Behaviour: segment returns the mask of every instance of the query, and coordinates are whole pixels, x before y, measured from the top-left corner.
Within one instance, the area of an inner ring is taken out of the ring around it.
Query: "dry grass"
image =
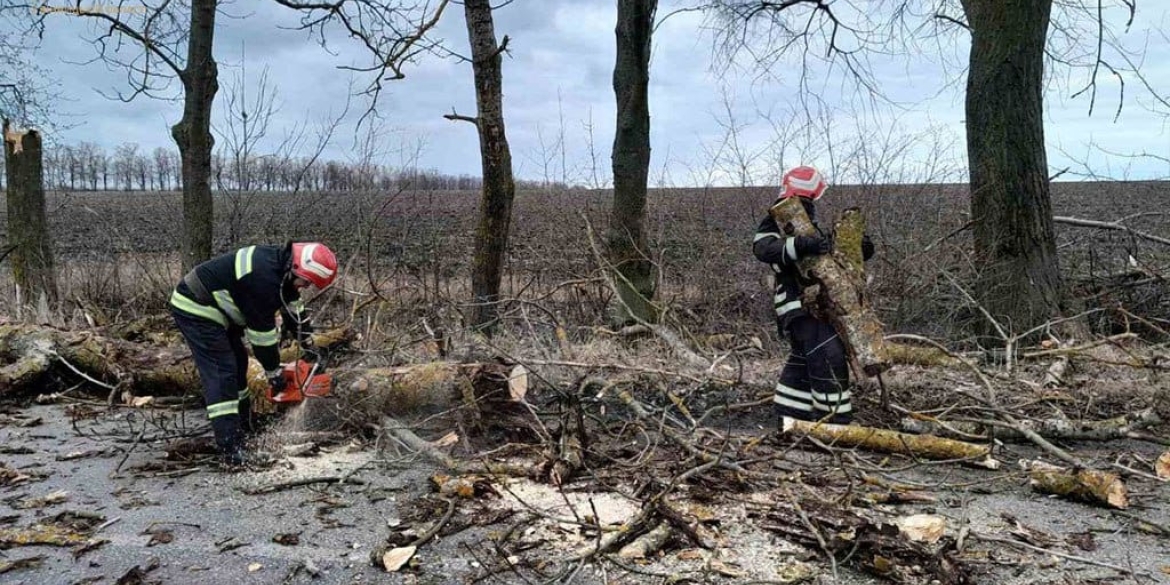
[[[466,304],[478,193],[472,192],[258,194],[222,198],[215,246],[225,251],[244,244],[302,238],[322,239],[338,250],[345,267],[345,290],[326,296],[329,318],[352,319],[372,333],[382,328],[418,333],[424,318],[432,328],[458,329]],[[659,297],[677,323],[698,335],[713,333],[760,334],[774,344],[767,270],[751,257],[750,244],[755,225],[774,196],[771,188],[652,190],[647,206],[648,254],[659,268]],[[876,186],[835,187],[822,206],[823,223],[848,206],[864,209],[880,254],[870,263],[873,297],[889,330],[922,333],[956,342],[967,335],[964,325],[980,318],[943,272],[963,283],[972,280],[966,189],[955,185]],[[160,310],[179,273],[174,257],[181,207],[177,195],[99,193],[57,194],[50,196],[50,215],[65,294],[59,313],[71,321],[86,313],[98,321],[116,320]],[[586,219],[603,235],[608,222],[610,191],[566,191],[518,193],[504,283],[506,326],[550,340],[557,324],[581,341],[592,326],[604,321],[610,293],[600,281],[585,235]],[[1124,307],[1156,324],[1170,325],[1170,287],[1156,278],[1117,282],[1131,256],[1150,277],[1170,275],[1170,250],[1125,234],[1057,225],[1058,245],[1070,295],[1089,307]],[[1054,213],[1108,221],[1144,212],[1130,224],[1151,233],[1170,234],[1170,217],[1160,212],[1170,204],[1170,186],[1165,183],[1055,183]],[[1102,332],[1118,327],[1117,313],[1100,313],[1093,324]]]

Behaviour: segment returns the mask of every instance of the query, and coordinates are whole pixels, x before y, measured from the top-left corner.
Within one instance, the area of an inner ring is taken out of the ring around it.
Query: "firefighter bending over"
[[[244,435],[253,431],[247,380],[248,357],[241,338],[246,337],[274,392],[282,392],[286,383],[280,364],[279,345],[281,335],[276,326],[276,312],[282,313],[282,329],[300,343],[308,359],[313,357],[311,327],[300,298],[300,291],[309,286],[322,290],[332,283],[337,273],[337,261],[333,252],[322,243],[289,243],[283,246],[249,246],[204,262],[186,274],[171,294],[170,305],[173,318],[191,350],[203,386],[206,406],[222,461],[231,466],[245,463]]]

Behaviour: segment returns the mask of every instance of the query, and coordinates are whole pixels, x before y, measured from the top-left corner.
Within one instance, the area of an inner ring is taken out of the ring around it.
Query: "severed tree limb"
[[[808,436],[832,445],[863,448],[875,451],[903,454],[938,460],[964,460],[973,465],[993,470],[999,468],[1000,462],[990,456],[990,447],[928,435],[916,435],[881,429],[851,425],[838,425],[804,421],[784,416],[782,420],[782,432],[787,434]]]
[[[1130,575],[1145,574],[1143,573],[1136,573],[1132,570],[1121,566],[1102,562],[1080,556],[1072,555],[1033,545],[1016,539],[1004,538],[975,532],[971,532],[972,537],[985,542],[991,542],[1016,546],[1037,552],[1072,561],[1090,565],[1112,569],[1123,574]]]
[[[834,225],[834,249],[831,254],[811,257],[800,261],[800,269],[817,283],[818,290],[814,302],[808,303],[807,309],[831,322],[845,344],[856,379],[863,380],[868,376],[875,376],[889,367],[889,361],[884,352],[883,329],[874,312],[866,294],[866,282],[861,246],[865,230],[865,220],[859,209],[852,208],[845,211]],[[788,236],[816,235],[816,230],[796,196],[780,201],[768,210],[781,230]]]
[[[365,484],[363,480],[341,476],[322,476],[286,481],[242,490],[249,495],[257,495],[273,493],[299,487],[321,483],[338,483]]]
[[[658,524],[620,549],[617,556],[625,559],[643,559],[662,549],[671,536],[671,525],[665,521],[660,521]]]
[[[1152,408],[1104,420],[1079,420],[1057,419],[1023,420],[1019,424],[1048,439],[1101,441],[1128,438],[1137,431],[1161,423],[1161,419]],[[987,440],[991,438],[989,431],[999,421],[975,421],[971,420],[943,421],[936,418],[912,413],[901,420],[900,428],[904,431],[919,434],[926,434],[968,440]],[[994,433],[994,439],[1010,441],[1027,439],[1024,435],[1009,427],[1000,426]]]
[[[1086,227],[1110,230],[1115,230],[1124,231],[1141,238],[1154,242],[1166,245],[1170,245],[1170,239],[1164,237],[1158,236],[1128,227],[1119,221],[1109,222],[1105,221],[1087,220],[1078,218],[1061,216],[1053,216],[1053,222],[1080,227]]]
[[[626,312],[638,325],[645,328],[653,333],[667,344],[676,355],[690,366],[697,368],[707,368],[711,365],[710,361],[689,348],[676,333],[663,325],[649,322],[639,316],[626,305]],[[615,269],[605,258],[598,247],[592,226],[588,219],[582,216],[593,256],[598,265],[617,278],[623,279],[625,285],[632,290],[638,290],[620,271]],[[625,302],[614,279],[608,277],[604,279],[616,299],[624,305]],[[660,316],[663,312],[650,301],[646,300],[654,309]]]
[[[415,434],[408,426],[391,416],[383,416],[381,426],[383,432],[399,441],[408,448],[412,450],[452,472],[461,474],[476,473],[487,475],[524,477],[533,475],[533,469],[515,465],[486,462],[469,462],[460,460],[448,455],[429,442]]]
[[[1090,469],[1078,469],[1072,470],[1038,461],[1020,460],[1020,467],[1028,471],[1032,488],[1038,492],[1056,495],[1070,499],[1120,509],[1128,508],[1128,495],[1126,487],[1117,474]]]

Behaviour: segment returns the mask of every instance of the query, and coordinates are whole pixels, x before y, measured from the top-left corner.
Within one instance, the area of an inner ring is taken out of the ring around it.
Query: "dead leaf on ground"
[[[1155,463],[1155,470],[1158,477],[1165,479],[1170,479],[1170,450],[1168,450],[1159,457]]]
[[[58,461],[68,461],[99,456],[103,455],[107,453],[107,449],[89,449],[91,450],[79,451],[74,451],[63,455],[59,455],[54,458]]]
[[[394,548],[386,552],[382,557],[383,568],[388,572],[396,572],[409,562],[417,550],[415,546],[402,547]]]
[[[72,555],[75,560],[78,559],[85,554],[102,546],[110,542],[110,539],[92,539],[72,549]]]
[[[286,546],[295,546],[300,543],[299,534],[301,533],[283,533],[273,536],[273,542]]]
[[[152,558],[145,568],[136,565],[129,570],[116,581],[114,585],[143,585],[147,583],[146,578],[148,574],[159,567],[159,560],[156,558]]]
[[[64,490],[59,490],[43,496],[34,498],[28,498],[17,503],[14,507],[18,509],[33,509],[46,507],[62,503],[68,500],[68,492]]]
[[[164,528],[154,528],[141,534],[149,534],[151,537],[145,546],[150,547],[160,544],[168,544],[174,541],[174,535],[172,530]]]
[[[7,467],[0,463],[0,487],[8,487],[18,485],[32,479],[32,476]]]
[[[106,520],[105,516],[92,512],[73,510],[65,510],[51,517],[46,523],[70,530],[80,533],[89,533]]]
[[[0,550],[20,546],[46,545],[59,546],[74,546],[88,543],[89,539],[87,535],[52,525],[35,524],[26,528],[12,528],[0,529]]]
[[[36,555],[36,556],[14,559],[10,561],[6,560],[0,560],[0,575],[11,571],[18,570],[35,568],[39,567],[45,557],[42,555]]]

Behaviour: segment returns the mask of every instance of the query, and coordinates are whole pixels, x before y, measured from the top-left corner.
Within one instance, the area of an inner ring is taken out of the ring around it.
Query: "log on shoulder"
[[[859,209],[853,208],[846,211],[835,224],[835,244],[832,254],[804,259],[799,263],[803,273],[817,284],[809,289],[816,292],[815,300],[809,299],[809,309],[831,322],[844,341],[850,357],[851,365],[859,379],[863,376],[874,376],[889,368],[889,362],[884,352],[883,328],[873,311],[866,294],[866,281],[861,246],[865,230],[865,220]],[[797,198],[787,198],[770,208],[771,214],[786,235],[816,235],[816,230]]]

